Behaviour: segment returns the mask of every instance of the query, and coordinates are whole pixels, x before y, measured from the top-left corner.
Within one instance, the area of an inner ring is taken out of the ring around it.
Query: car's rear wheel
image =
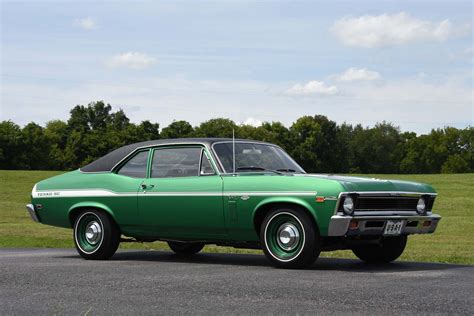
[[[84,259],[101,260],[110,258],[116,251],[120,242],[120,232],[115,222],[104,212],[97,210],[84,210],[75,219],[73,232],[75,245],[78,252]]]
[[[392,237],[383,237],[379,244],[374,244],[357,246],[352,249],[354,254],[360,259],[365,262],[370,263],[388,263],[393,261],[400,257],[404,250],[406,246],[407,240],[407,235]]]
[[[204,245],[203,243],[194,242],[175,242],[169,241],[168,244],[171,250],[177,254],[180,255],[192,255],[197,253],[203,249]]]
[[[309,215],[301,209],[296,207],[277,207],[270,211],[265,217],[261,226],[260,235],[261,245],[266,256],[274,266],[281,268],[304,268],[312,265],[319,255],[321,250],[319,233]]]

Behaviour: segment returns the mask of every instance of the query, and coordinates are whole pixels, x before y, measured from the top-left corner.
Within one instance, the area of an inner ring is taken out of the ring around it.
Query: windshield
[[[272,145],[253,143],[249,143],[235,142],[235,172],[248,172],[263,171],[304,173],[304,170],[295,162],[280,148]],[[213,146],[214,150],[227,174],[233,172],[233,142],[227,142],[225,143],[218,143]]]

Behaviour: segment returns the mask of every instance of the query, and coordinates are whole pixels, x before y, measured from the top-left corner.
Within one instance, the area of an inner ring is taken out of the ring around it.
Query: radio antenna
[[[233,148],[232,153],[233,151],[233,171],[234,175],[236,171],[235,154],[235,132],[233,128],[232,140],[233,138],[232,144]]]

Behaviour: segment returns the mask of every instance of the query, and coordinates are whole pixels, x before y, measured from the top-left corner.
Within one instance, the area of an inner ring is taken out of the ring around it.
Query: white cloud
[[[370,85],[346,84],[341,92],[329,98],[294,98],[282,97],[281,92],[287,84],[252,81],[212,80],[201,80],[178,77],[145,78],[131,77],[126,80],[120,78],[103,82],[94,80],[71,87],[60,87],[47,80],[33,84],[16,84],[12,82],[4,83],[2,99],[2,119],[10,119],[19,124],[26,124],[32,120],[42,124],[51,119],[68,119],[70,108],[77,104],[84,104],[96,100],[104,100],[114,106],[114,110],[122,108],[133,123],[148,119],[165,127],[174,120],[186,120],[195,125],[215,117],[229,118],[237,122],[244,122],[250,118],[258,118],[263,121],[280,121],[288,127],[298,118],[304,115],[322,114],[339,123],[345,122],[369,126],[385,120],[401,126],[402,130],[426,133],[433,128],[448,126],[464,127],[474,122],[473,99],[471,83],[465,79],[469,74],[446,77],[442,80],[432,80],[428,77],[416,76],[394,80],[385,80],[375,89]]]
[[[252,117],[248,117],[244,122],[243,120],[242,125],[249,125],[254,127],[258,127],[262,125],[263,122],[260,120],[256,119]]]
[[[352,67],[348,69],[343,73],[339,75],[335,75],[334,78],[339,81],[345,82],[360,81],[370,81],[377,80],[381,78],[381,76],[378,72],[369,70],[365,68],[356,68]]]
[[[450,37],[458,33],[453,27],[451,23],[448,19],[438,22],[432,22],[414,17],[404,12],[394,14],[384,14],[376,16],[372,15],[366,15],[358,17],[345,17],[336,21],[333,25],[331,29],[345,45],[371,48],[378,47],[391,46],[420,41],[444,41]]]
[[[73,25],[77,27],[81,28],[85,30],[92,30],[97,28],[97,25],[94,19],[90,17],[84,17],[86,18],[81,18],[75,19]]]
[[[156,59],[143,53],[135,52],[129,52],[113,56],[107,63],[109,67],[118,68],[123,67],[137,70],[146,68],[156,63]]]
[[[298,83],[293,86],[285,91],[286,95],[301,96],[325,96],[334,95],[338,93],[337,87],[332,85],[328,85],[324,82],[320,81],[310,81],[305,84]]]

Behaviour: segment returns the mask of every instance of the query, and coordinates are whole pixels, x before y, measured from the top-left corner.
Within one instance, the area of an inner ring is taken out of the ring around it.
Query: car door
[[[222,179],[216,172],[215,167],[209,158],[210,156],[202,146],[168,146],[153,149],[148,177],[141,185],[141,191],[138,195],[138,204],[140,217],[149,228],[156,231],[158,237],[199,239],[226,235],[226,230],[223,210]]]
[[[137,232],[140,233],[140,226],[141,222],[138,215],[137,202],[137,197],[141,189],[141,185],[147,176],[149,153],[149,149],[139,150],[117,168],[113,173],[107,174],[106,188],[115,194],[113,197],[104,198],[102,201],[112,209],[116,220],[120,225],[124,233],[128,233],[132,234]]]

